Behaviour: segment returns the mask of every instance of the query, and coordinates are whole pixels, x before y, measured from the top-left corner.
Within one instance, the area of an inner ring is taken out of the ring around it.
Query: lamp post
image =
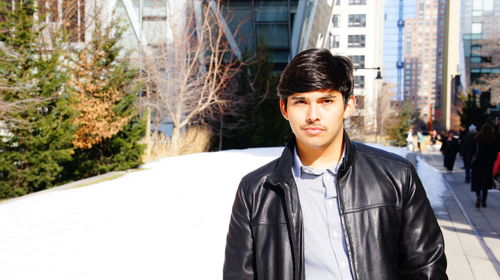
[[[357,70],[377,70],[377,75],[375,79],[377,80],[381,80],[383,79],[381,73],[380,67],[376,67],[360,68],[356,68],[355,66],[354,70],[356,71]]]

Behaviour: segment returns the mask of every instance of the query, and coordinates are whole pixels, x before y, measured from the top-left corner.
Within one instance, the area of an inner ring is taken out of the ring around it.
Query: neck
[[[328,146],[324,148],[316,148],[306,147],[301,144],[297,142],[297,152],[300,159],[303,165],[308,166],[319,169],[326,169],[339,162],[342,156],[344,148],[344,142],[341,138],[340,141],[336,141]]]

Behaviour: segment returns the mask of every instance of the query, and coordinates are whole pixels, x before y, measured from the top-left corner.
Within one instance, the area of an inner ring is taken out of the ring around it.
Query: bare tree
[[[169,36],[142,54],[143,72],[147,88],[146,98],[142,103],[150,109],[158,120],[167,119],[171,121],[173,125],[171,141],[174,154],[178,149],[182,130],[189,125],[206,117],[217,116],[223,112],[227,113],[230,104],[234,101],[231,94],[226,94],[232,89],[229,85],[241,67],[241,63],[234,58],[224,34],[223,25],[220,16],[207,6],[203,5],[201,10],[190,7],[186,7],[186,17],[182,20],[175,22],[169,20]],[[220,9],[220,4],[218,0],[216,9]]]
[[[384,125],[383,125],[390,116],[392,112],[391,102],[392,98],[395,94],[394,90],[395,86],[393,83],[383,82],[379,92],[376,100],[377,104],[376,111],[376,122],[375,129],[376,139],[377,144],[379,136],[384,134]]]

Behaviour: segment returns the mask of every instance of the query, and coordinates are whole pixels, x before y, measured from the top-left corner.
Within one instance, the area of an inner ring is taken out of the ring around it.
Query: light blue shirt
[[[332,279],[352,280],[353,278],[349,263],[347,249],[341,223],[336,188],[336,178],[339,164],[323,170],[316,169],[303,165],[295,149],[294,154],[294,163],[292,167],[293,174],[298,190],[303,217],[304,231],[304,247],[305,275],[307,280],[327,280]],[[341,163],[344,156],[343,156],[339,163]]]

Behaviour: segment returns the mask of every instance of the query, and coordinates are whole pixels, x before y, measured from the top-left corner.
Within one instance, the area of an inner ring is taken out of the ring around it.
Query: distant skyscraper
[[[416,105],[422,119],[427,122],[435,119],[435,109],[440,103],[443,38],[442,34],[443,30],[444,10],[445,6],[443,0],[416,0],[415,13],[414,17],[407,18],[405,22],[404,41],[404,84],[403,88],[404,96],[404,100]]]
[[[404,36],[405,22],[408,18],[414,18],[415,16],[416,0],[386,0],[384,6],[383,57],[383,65],[384,81],[394,85],[392,89],[396,95],[392,98],[400,101],[404,99],[403,89],[404,81],[404,58],[403,54],[404,48],[404,37],[401,38],[401,42],[399,42],[399,30],[401,25],[402,36],[403,34]],[[400,71],[398,65],[399,59],[399,52],[401,52],[401,69]],[[400,17],[400,11],[401,13],[401,20]]]

